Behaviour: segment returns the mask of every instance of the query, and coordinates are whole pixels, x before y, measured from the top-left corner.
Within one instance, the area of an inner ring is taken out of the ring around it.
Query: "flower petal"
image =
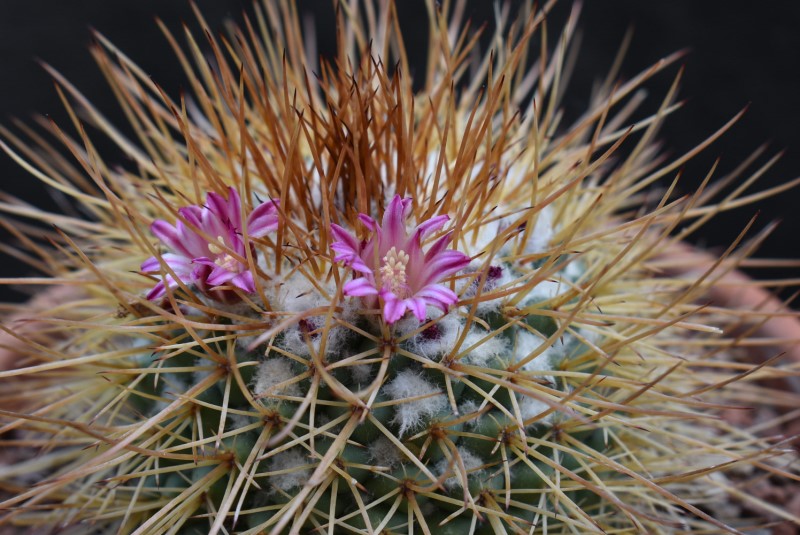
[[[241,231],[241,202],[238,193],[235,188],[230,187],[228,193],[228,200],[215,192],[208,192],[206,199],[206,206],[221,222],[232,227],[238,231]]]
[[[393,246],[402,248],[406,239],[406,234],[405,221],[409,213],[412,200],[411,198],[402,199],[399,195],[395,195],[384,213],[382,224],[383,237],[389,245],[385,247],[386,251]],[[384,248],[382,244],[381,251],[382,253]]]
[[[420,322],[425,321],[426,317],[426,303],[425,299],[418,297],[413,297],[404,300],[407,306],[414,314]]]
[[[199,229],[202,224],[202,214],[203,210],[201,207],[192,205],[193,206],[189,206],[183,207],[178,210],[179,215],[186,220],[186,222],[195,227]]]
[[[343,287],[343,293],[347,296],[355,296],[359,297],[371,295],[376,295],[379,293],[375,286],[375,284],[364,277],[358,278],[347,282]]]
[[[189,275],[192,270],[192,264],[191,260],[183,256],[172,253],[163,253],[160,258],[153,256],[141,264],[141,270],[146,273],[160,272],[162,267],[162,261],[183,280],[187,280],[181,275]]]
[[[360,213],[357,218],[370,230],[376,233],[380,234],[381,230],[380,226],[379,226],[375,220],[366,214]]]
[[[247,227],[248,235],[252,238],[258,238],[262,237],[268,233],[277,230],[279,222],[279,217],[277,209],[278,204],[278,200],[268,200],[255,208],[248,218]]]
[[[190,253],[184,245],[177,229],[165,221],[161,220],[155,220],[150,227],[151,232],[163,243],[170,249],[176,252],[181,253],[187,257],[191,257]]]
[[[199,256],[204,256],[209,254],[208,247],[208,241],[186,225],[182,221],[178,220],[176,223],[177,232],[182,246],[188,254],[187,256],[191,258]],[[200,226],[198,229],[203,230]]]
[[[331,224],[330,229],[333,236],[337,241],[332,243],[331,246],[334,250],[344,252],[345,248],[354,254],[358,254],[360,246],[357,240],[354,236],[338,225],[334,224]]]
[[[249,293],[253,293],[256,291],[253,274],[248,270],[237,275],[230,280],[230,283],[234,286],[243,290]]]
[[[140,270],[145,273],[152,272],[156,272],[160,270],[161,264],[157,257],[151,257],[141,263]]]
[[[439,254],[435,259],[424,264],[424,270],[420,282],[421,285],[428,285],[440,281],[448,276],[458,272],[469,264],[469,257],[458,251],[446,251]]]
[[[241,212],[241,201],[237,190],[233,187],[229,187],[229,193],[227,202],[228,206],[227,215],[229,220],[238,231],[241,231],[243,222]]]
[[[426,253],[425,256],[426,262],[432,259],[443,251],[447,246],[450,242],[452,238],[452,232],[448,232],[448,233],[438,239],[434,242]]]
[[[451,290],[440,284],[432,284],[423,288],[415,294],[415,297],[423,298],[430,304],[442,308],[442,305],[447,306],[454,304],[458,301],[458,296]]]
[[[150,291],[146,296],[147,299],[152,301],[162,298],[166,293],[166,287],[164,282],[158,282]]]
[[[384,299],[384,303],[383,316],[385,321],[390,324],[394,323],[403,317],[407,309],[407,305],[406,300],[400,300],[391,292],[382,292],[381,294]]]
[[[334,262],[344,262],[347,266],[356,271],[367,274],[372,274],[373,270],[368,267],[359,256],[348,253],[344,253],[334,257]]]
[[[436,216],[424,222],[417,227],[413,233],[415,237],[418,236],[421,242],[433,232],[441,229],[450,219],[448,215],[439,215],[441,216]]]
[[[236,272],[232,272],[224,268],[218,266],[212,270],[212,271],[206,278],[206,283],[210,286],[219,286],[224,284],[230,281],[238,275]]]

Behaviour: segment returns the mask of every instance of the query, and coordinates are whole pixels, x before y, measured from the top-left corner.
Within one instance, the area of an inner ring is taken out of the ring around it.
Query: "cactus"
[[[5,443],[18,460],[2,468],[2,524],[79,533],[674,533],[736,532],[739,519],[725,514],[737,500],[795,522],[799,520],[746,494],[747,481],[767,476],[797,479],[785,443],[738,428],[718,416],[726,406],[770,402],[776,392],[761,380],[788,375],[778,364],[748,365],[736,359],[760,342],[730,329],[765,318],[698,304],[700,298],[755,248],[740,237],[712,268],[689,281],[669,270],[673,248],[717,212],[749,201],[742,191],[717,201],[715,187],[679,198],[674,183],[656,188],[687,160],[661,158],[652,136],[677,106],[671,91],[657,112],[628,127],[640,84],[675,61],[672,55],[624,85],[602,85],[579,120],[567,125],[558,111],[576,8],[552,51],[541,37],[548,13],[525,2],[517,16],[500,7],[492,54],[479,54],[480,41],[461,19],[459,7],[430,3],[430,54],[426,74],[412,81],[393,2],[339,6],[339,43],[333,59],[318,68],[299,32],[299,15],[292,3],[264,0],[252,20],[223,39],[206,30],[207,48],[188,32],[185,50],[170,36],[193,93],[175,101],[101,36],[94,51],[138,139],[123,136],[59,74],[77,134],[53,129],[78,164],[71,164],[39,136],[40,153],[13,135],[2,147],[32,173],[80,205],[85,217],[49,214],[21,204],[2,204],[5,212],[56,226],[18,235],[44,276],[27,282],[75,288],[56,307],[37,313],[37,330],[18,339],[19,367],[0,374]],[[93,147],[86,123],[112,139],[132,161],[122,168],[108,164]]]

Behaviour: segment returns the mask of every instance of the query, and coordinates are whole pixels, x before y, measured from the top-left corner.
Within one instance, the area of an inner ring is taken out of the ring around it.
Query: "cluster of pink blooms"
[[[194,284],[204,293],[221,301],[237,300],[233,291],[219,291],[219,287],[237,288],[248,293],[256,292],[254,277],[246,261],[247,252],[243,232],[244,228],[248,238],[257,239],[277,229],[279,220],[276,200],[265,202],[256,207],[243,221],[240,198],[235,188],[230,188],[227,200],[217,193],[209,192],[204,206],[192,205],[178,209],[180,218],[174,226],[163,220],[153,221],[151,231],[171,251],[145,261],[140,267],[144,273],[161,273],[163,261],[176,276],[168,273],[147,295],[148,300],[157,300],[165,295],[167,286],[174,289],[178,284],[177,279],[186,284]],[[249,242],[253,257],[256,252]]]
[[[346,283],[343,288],[344,295],[361,297],[369,308],[377,307],[379,297],[383,302],[383,318],[388,323],[394,323],[410,311],[421,321],[426,320],[426,307],[430,305],[446,312],[449,306],[457,302],[458,298],[454,292],[439,282],[469,265],[470,258],[458,251],[445,249],[451,241],[452,233],[447,233],[436,240],[425,253],[422,249],[422,242],[433,233],[442,229],[449,219],[446,215],[437,216],[423,222],[408,235],[405,223],[411,211],[412,199],[396,195],[385,210],[381,226],[366,214],[359,214],[359,220],[373,233],[368,240],[361,242],[340,226],[333,224],[330,230],[337,241],[330,246],[337,254],[334,261],[342,261],[352,269],[362,275]]]
[[[446,312],[450,306],[458,301],[457,295],[440,281],[468,266],[470,259],[461,252],[447,249],[453,233],[447,233],[435,240],[425,253],[422,249],[423,240],[441,229],[450,218],[444,214],[423,222],[408,235],[406,221],[410,215],[412,199],[398,196],[394,197],[385,211],[381,226],[366,214],[359,214],[359,219],[371,232],[370,239],[361,242],[340,226],[333,224],[330,231],[336,240],[330,248],[338,254],[334,260],[343,262],[360,275],[343,286],[344,295],[362,298],[366,307],[374,308],[383,303],[383,318],[388,323],[394,323],[411,311],[421,322],[427,318],[426,307],[430,305]],[[178,281],[194,285],[203,293],[217,300],[228,302],[239,300],[232,288],[249,293],[255,292],[254,276],[246,260],[248,246],[253,257],[257,254],[251,242],[245,242],[244,229],[248,238],[257,239],[278,228],[279,221],[277,201],[263,202],[243,220],[239,195],[234,188],[230,188],[227,199],[214,192],[207,193],[206,205],[182,207],[178,212],[180,217],[174,226],[163,220],[153,221],[151,231],[171,251],[148,259],[141,266],[142,272],[166,274],[146,296],[151,300],[161,299],[166,293],[166,289],[178,286]],[[172,273],[163,269],[164,263]]]

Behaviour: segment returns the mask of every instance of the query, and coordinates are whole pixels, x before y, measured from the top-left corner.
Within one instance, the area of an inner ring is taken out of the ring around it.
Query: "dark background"
[[[726,0],[671,0],[667,2],[646,2],[639,0],[586,0],[583,7],[581,55],[565,103],[568,109],[581,110],[591,86],[609,68],[627,28],[634,28],[633,45],[624,62],[622,75],[629,78],[670,52],[689,47],[690,53],[680,62],[686,69],[680,96],[689,99],[685,108],[669,120],[659,136],[672,155],[681,155],[710,134],[750,103],[743,121],[686,169],[683,191],[691,191],[717,157],[721,157],[720,177],[759,145],[770,141],[771,154],[786,148],[785,157],[766,175],[761,187],[778,184],[800,175],[800,74],[800,3],[779,1],[757,3]],[[3,0],[0,22],[0,123],[9,124],[13,116],[31,122],[33,113],[48,114],[61,123],[66,120],[51,80],[35,60],[47,61],[78,86],[104,113],[118,124],[125,122],[87,50],[91,41],[90,26],[100,30],[173,95],[184,86],[181,71],[152,17],[158,15],[178,34],[182,20],[195,24],[189,3],[183,0],[140,0],[133,2],[114,0]],[[788,192],[760,204],[759,208],[747,207],[717,219],[694,238],[697,242],[710,248],[728,244],[749,219],[760,210],[759,227],[777,219],[783,222],[760,252],[764,257],[797,257],[800,228],[800,191]],[[0,189],[42,206],[52,206],[47,192],[4,155],[0,153]],[[218,28],[225,17],[240,19],[242,8],[249,9],[249,0],[197,0],[210,25]],[[399,7],[405,28],[424,28],[425,13],[422,0],[398,0]],[[676,66],[650,84],[650,107],[656,106],[678,70]],[[472,0],[469,12],[475,22],[491,20],[491,0]],[[0,261],[0,276],[31,274],[30,269],[7,259]],[[300,2],[302,6],[329,13],[330,0]],[[330,15],[317,20],[318,30],[329,37],[333,29]],[[417,39],[407,39],[413,55],[422,55],[425,33]],[[760,274],[769,277],[797,277],[797,270],[774,270]],[[24,295],[0,286],[0,300],[21,299]],[[553,16],[553,23],[561,20],[571,4],[565,0]]]

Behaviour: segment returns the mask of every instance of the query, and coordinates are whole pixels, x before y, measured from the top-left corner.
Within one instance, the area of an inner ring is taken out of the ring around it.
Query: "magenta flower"
[[[334,261],[342,261],[349,267],[364,275],[344,284],[344,295],[362,297],[369,307],[376,306],[378,296],[383,300],[383,318],[389,324],[399,321],[410,309],[421,322],[426,319],[426,306],[431,304],[444,312],[459,299],[454,292],[438,282],[462,269],[469,263],[469,257],[458,251],[445,249],[451,240],[451,233],[446,234],[435,241],[425,254],[422,250],[422,241],[431,234],[441,229],[450,218],[445,215],[434,217],[420,224],[409,236],[406,231],[405,221],[410,213],[412,199],[396,195],[386,210],[381,225],[365,214],[359,214],[359,219],[373,233],[369,240],[360,243],[355,237],[338,225],[331,224],[331,232],[336,240],[330,248],[337,253]]]
[[[162,220],[155,220],[150,227],[154,235],[171,250],[159,257],[151,257],[140,266],[144,273],[160,273],[162,260],[173,271],[178,280],[188,284],[196,284],[203,293],[222,301],[237,300],[234,292],[216,289],[225,285],[235,287],[249,293],[256,292],[253,275],[245,261],[246,251],[242,228],[246,228],[248,238],[260,238],[278,227],[277,201],[272,200],[261,204],[252,211],[245,222],[242,218],[240,198],[236,190],[231,186],[227,200],[217,193],[208,192],[205,206],[187,206],[178,210],[180,218],[174,226]],[[170,273],[146,295],[151,301],[165,296],[167,286],[174,288],[179,284]],[[251,252],[255,256],[255,249],[250,242]]]

